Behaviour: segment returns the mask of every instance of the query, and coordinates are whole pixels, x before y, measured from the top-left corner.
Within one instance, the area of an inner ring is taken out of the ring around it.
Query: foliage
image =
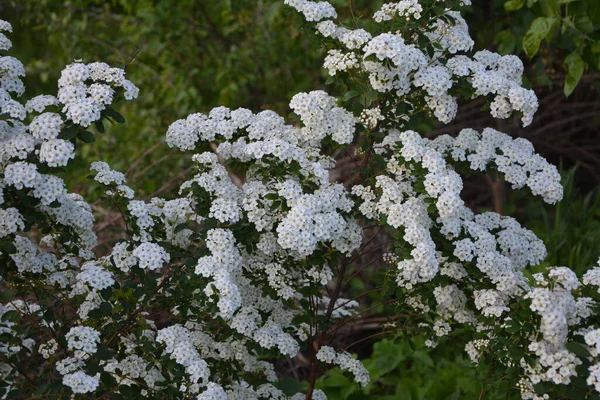
[[[297,92],[323,88],[323,74],[316,68],[324,54],[310,50],[315,48],[315,41],[290,22],[296,18],[279,0],[241,1],[177,1],[130,1],[126,0],[100,1],[86,0],[13,2],[2,4],[0,10],[15,23],[16,57],[27,61],[27,85],[48,93],[56,90],[53,84],[61,67],[77,59],[89,62],[100,59],[121,67],[134,58],[128,71],[130,78],[145,89],[141,98],[121,109],[128,121],[127,126],[112,126],[108,135],[94,146],[83,148],[74,163],[82,172],[90,162],[101,158],[125,173],[140,195],[160,194],[169,196],[182,180],[183,160],[165,147],[156,144],[170,122],[193,111],[206,111],[218,105],[255,109],[268,108],[284,114],[288,112],[285,100]],[[522,53],[522,40],[535,16],[545,16],[543,2],[515,2],[522,7],[516,11],[504,11],[504,0],[490,1],[493,15],[486,11],[487,4],[467,12],[465,16],[481,49],[497,44],[499,54]],[[547,84],[555,80],[554,70],[561,71],[564,57],[575,50],[576,31],[555,29],[551,48],[542,43],[544,56],[536,55],[535,72],[527,74],[527,78]],[[578,49],[590,70],[598,70],[589,60],[594,55],[595,41],[577,39]],[[383,2],[352,1],[355,16],[366,16],[374,13]],[[94,201],[96,195],[86,184],[84,171],[68,182],[69,188],[85,193]],[[574,54],[569,60],[574,72],[581,70],[579,61]],[[582,0],[570,4],[570,10],[581,8]],[[340,15],[347,16],[350,12],[342,7]],[[332,95],[339,95],[334,87],[329,87]],[[337,1],[335,5],[344,6],[346,1]],[[156,179],[141,179],[149,174]]]
[[[102,197],[123,219],[113,225],[122,237],[104,254],[98,254],[92,207],[80,195],[68,193],[63,179],[76,150],[105,130],[105,122],[125,123],[115,104],[138,97],[138,88],[125,77],[125,70],[102,63],[73,62],[61,72],[57,95],[40,95],[21,105],[23,66],[15,57],[1,57],[0,95],[2,158],[0,245],[2,249],[0,387],[6,397],[79,395],[100,398],[325,398],[336,378],[317,380],[320,373],[336,367],[363,387],[344,386],[338,395],[462,396],[472,388],[386,384],[385,377],[405,362],[424,360],[420,382],[430,375],[455,383],[457,363],[431,365],[421,348],[440,348],[444,356],[463,346],[484,385],[507,397],[518,394],[523,398],[595,398],[600,388],[599,267],[586,270],[582,277],[564,266],[539,267],[547,255],[543,242],[513,218],[490,212],[475,214],[462,200],[463,179],[476,174],[494,176],[552,205],[564,198],[558,170],[535,152],[531,143],[492,129],[463,129],[455,138],[445,134],[430,140],[415,131],[424,119],[452,122],[461,103],[477,97],[494,118],[519,117],[524,127],[531,123],[538,106],[535,93],[522,85],[523,63],[516,57],[483,50],[472,54],[473,42],[461,13],[471,2],[406,1],[385,4],[369,19],[339,16],[331,3],[302,0],[285,0],[304,18],[303,28],[315,30],[326,54],[324,66],[340,100],[321,90],[296,93],[289,104],[293,126],[272,110],[213,108],[208,114],[194,113],[169,125],[166,135],[167,146],[192,153],[192,177],[179,185],[178,198],[137,200],[124,175],[103,162],[92,162],[90,176],[101,189]],[[380,341],[365,365],[348,352],[366,338],[342,346],[334,340],[368,312],[384,312],[384,334],[395,333],[396,342]],[[305,393],[285,393],[278,388],[274,361],[303,354],[309,370]],[[347,299],[344,295],[362,287],[358,277],[370,265],[376,265],[375,288]],[[407,358],[383,355],[397,346]],[[0,48],[7,51],[12,43],[2,34]],[[352,171],[337,177],[333,176],[337,166]],[[357,300],[365,297],[377,302],[366,307]],[[0,29],[9,32],[12,26],[0,20]]]
[[[527,202],[520,215],[525,224],[535,232],[548,245],[548,256],[546,260],[546,265],[570,265],[578,274],[582,274],[600,258],[600,248],[596,245],[600,240],[600,194],[597,188],[583,194],[575,187],[576,167],[564,173],[562,181],[565,189],[563,199],[552,211],[538,201]],[[515,193],[513,203],[522,204],[524,200]]]
[[[362,399],[368,397],[387,400],[398,399],[412,400],[477,398],[482,390],[474,383],[477,379],[476,372],[470,362],[464,359],[449,347],[444,349],[446,354],[442,354],[443,350],[433,351],[424,345],[424,339],[417,338],[410,345],[408,341],[400,340],[394,341],[385,339],[377,342],[373,345],[373,354],[362,362],[370,373],[372,381],[366,388],[362,389],[350,379],[337,370],[331,370],[317,382],[317,387],[323,389],[330,400]],[[494,399],[493,394],[487,393],[485,398]]]
[[[600,3],[594,0],[509,0],[504,2],[504,9],[509,12],[511,18],[510,24],[496,34],[495,39],[501,53],[511,53],[521,47],[526,55],[531,58],[537,55],[543,46],[543,53],[536,59],[541,63],[538,72],[542,74],[542,78],[548,80],[554,70],[563,70],[567,72],[564,81],[564,95],[569,96],[579,83],[586,69],[600,72]],[[518,18],[521,23],[517,24],[513,23],[512,17]]]
[[[314,88],[321,76],[318,72],[318,53],[308,51],[310,43],[295,26],[287,23],[290,14],[280,2],[247,0],[229,1],[178,1],[175,6],[171,0],[151,1],[44,1],[16,2],[7,11],[14,16],[17,48],[15,54],[19,59],[36,61],[28,65],[27,85],[48,93],[56,90],[57,73],[62,66],[78,59],[88,62],[103,60],[113,65],[123,66],[131,60],[128,72],[130,79],[146,89],[136,103],[124,105],[120,112],[127,116],[128,125],[111,127],[111,134],[94,146],[82,150],[83,159],[77,164],[83,171],[91,161],[102,159],[124,172],[143,194],[149,195],[162,188],[163,183],[175,180],[167,192],[174,190],[183,179],[176,171],[183,170],[183,160],[157,142],[162,139],[157,133],[165,131],[170,122],[193,111],[210,109],[220,104],[230,107],[269,108],[282,113],[288,105],[281,101],[300,91]],[[81,177],[68,182],[71,188],[84,190],[87,186]],[[140,169],[130,168],[133,162],[146,167]],[[156,179],[141,179],[149,174]]]
[[[362,361],[372,377],[371,382],[367,388],[362,389],[336,369],[329,370],[318,382],[317,387],[323,389],[330,399],[343,399],[364,398],[369,395],[379,398],[425,399],[478,398],[481,393],[481,386],[474,384],[478,375],[477,369],[460,355],[454,346],[431,349],[425,346],[422,338],[414,338],[411,343],[400,336],[395,340],[384,339],[373,344],[373,353]],[[508,213],[516,215],[523,225],[533,230],[540,239],[547,244],[548,254],[546,261],[534,269],[542,270],[553,265],[571,265],[580,276],[600,259],[600,249],[597,245],[600,241],[600,196],[597,189],[585,194],[580,193],[575,186],[577,167],[563,173],[564,198],[554,207],[549,207],[537,199],[532,199],[521,191],[511,192],[506,207]],[[483,384],[486,399],[502,399],[496,386]],[[452,340],[454,345],[462,339],[455,335]],[[395,333],[389,330],[387,337]],[[368,277],[369,282],[374,277]]]

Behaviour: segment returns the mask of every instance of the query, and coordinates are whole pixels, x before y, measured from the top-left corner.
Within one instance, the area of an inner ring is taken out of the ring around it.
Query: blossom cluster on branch
[[[166,132],[166,145],[193,153],[194,174],[179,187],[178,198],[139,200],[122,174],[101,160],[91,164],[92,178],[104,190],[104,199],[123,216],[125,229],[120,240],[103,253],[97,246],[92,208],[80,195],[67,191],[63,177],[78,147],[95,139],[88,127],[104,133],[106,122],[124,123],[113,104],[138,97],[138,90],[125,76],[125,70],[102,63],[72,63],[62,72],[56,96],[42,94],[21,105],[25,67],[12,56],[0,56],[0,397],[9,398],[32,394],[105,398],[290,399],[326,399],[325,393],[314,387],[319,370],[338,367],[363,387],[369,384],[368,370],[344,348],[336,350],[330,341],[339,327],[361,314],[359,302],[342,298],[349,271],[368,243],[362,236],[367,226],[377,226],[392,239],[381,265],[389,265],[383,286],[392,290],[394,306],[415,316],[414,329],[427,336],[428,346],[444,345],[444,338],[459,330],[466,340],[465,351],[473,363],[490,365],[524,399],[542,399],[566,389],[583,398],[600,392],[600,326],[597,313],[600,290],[600,267],[590,269],[582,278],[562,265],[531,273],[546,257],[545,244],[513,218],[492,212],[476,214],[462,201],[463,175],[494,174],[553,205],[563,198],[558,170],[535,152],[531,143],[490,128],[428,138],[412,129],[416,114],[424,112],[446,124],[455,118],[460,100],[482,98],[496,119],[519,115],[524,126],[530,124],[538,106],[534,92],[522,86],[523,65],[518,58],[484,51],[469,55],[474,43],[460,12],[470,1],[405,0],[385,3],[372,20],[350,29],[336,21],[337,11],[326,1],[284,0],[301,13],[329,49],[323,65],[335,82],[348,90],[341,101],[322,91],[295,94],[290,102],[294,125],[274,112],[220,107],[175,121]],[[311,371],[306,393],[289,394],[278,387],[274,360],[307,352]],[[334,182],[331,171],[338,164],[335,155],[353,146],[360,159],[351,185]],[[9,50],[11,41],[0,32],[0,50]],[[0,20],[0,31],[12,31],[9,23]]]

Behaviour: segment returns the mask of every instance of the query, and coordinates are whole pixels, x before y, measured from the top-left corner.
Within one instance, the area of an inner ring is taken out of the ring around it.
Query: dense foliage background
[[[94,160],[105,160],[118,170],[127,171],[128,181],[144,196],[158,195],[166,197],[179,186],[189,165],[162,143],[169,123],[192,112],[205,112],[218,105],[272,110],[288,115],[287,104],[293,93],[326,88],[325,73],[318,73],[324,55],[313,52],[317,40],[311,35],[301,35],[301,19],[283,5],[283,1],[267,0],[155,0],[69,1],[41,0],[33,2],[9,1],[0,3],[0,15],[14,25],[14,53],[27,67],[27,86],[39,88],[36,93],[57,91],[50,83],[55,82],[62,67],[77,58],[89,62],[99,60],[127,66],[128,78],[141,88],[140,98],[120,108],[128,124],[110,127],[95,146],[85,147],[77,160],[83,171]],[[477,47],[519,55],[525,63],[528,85],[534,88],[541,102],[536,122],[525,129],[510,120],[498,122],[479,112],[480,102],[463,108],[456,121],[447,127],[423,117],[421,132],[454,134],[467,125],[478,130],[488,125],[531,140],[539,152],[564,168],[565,199],[553,210],[518,193],[507,194],[495,179],[472,181],[465,190],[466,199],[472,208],[503,210],[512,214],[544,240],[549,250],[548,265],[568,265],[579,273],[597,261],[600,254],[600,145],[599,138],[600,2],[596,0],[496,0],[474,2],[468,21]],[[357,343],[349,350],[360,353],[371,373],[372,383],[364,390],[333,370],[321,378],[319,386],[333,399],[363,398],[367,393],[377,398],[434,399],[494,398],[495,388],[481,388],[474,376],[485,377],[486,371],[477,371],[464,359],[459,349],[429,350],[418,340],[408,344],[385,329],[396,320],[391,314],[344,334],[347,344]],[[294,359],[278,368],[283,386],[295,387],[306,372],[301,359]],[[369,15],[381,5],[382,1],[353,0],[351,9],[355,16]],[[93,196],[82,172],[80,181],[70,181],[71,189]],[[363,287],[350,288],[348,294],[364,292],[377,268],[364,271]],[[376,294],[361,299],[368,304],[378,304]],[[372,314],[387,315],[384,305],[373,308]],[[95,210],[109,220],[112,216],[99,207]],[[109,240],[110,231],[99,236]],[[347,4],[347,0],[338,0],[331,3]],[[327,90],[335,96],[335,87]]]

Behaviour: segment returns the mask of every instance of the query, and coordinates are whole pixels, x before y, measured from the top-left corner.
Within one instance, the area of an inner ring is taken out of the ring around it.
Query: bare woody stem
[[[310,343],[309,353],[311,370],[309,379],[309,383],[306,395],[306,400],[311,400],[318,373],[318,366],[316,356],[317,351],[319,350],[320,346],[327,338],[327,327],[323,332],[319,333],[318,338],[314,343]],[[344,258],[341,263],[335,288],[331,296],[325,316],[325,325],[330,321],[336,302],[339,297],[343,285],[345,272],[349,264],[347,260]],[[315,306],[315,314],[316,312],[316,304]]]

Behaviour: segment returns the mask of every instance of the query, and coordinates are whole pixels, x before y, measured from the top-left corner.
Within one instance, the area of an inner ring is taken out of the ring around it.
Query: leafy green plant
[[[545,265],[569,265],[580,274],[596,263],[600,256],[600,188],[596,187],[586,193],[582,193],[576,186],[576,168],[563,172],[564,199],[551,209],[540,202],[528,202],[519,214],[525,225],[534,231],[547,244],[548,254]],[[523,199],[518,196],[513,196],[513,201],[522,203]]]
[[[564,68],[566,75],[564,79],[564,95],[569,96],[579,83],[586,69],[596,71],[600,70],[600,2],[593,0],[509,0],[504,3],[504,8],[513,16],[517,17],[514,12],[520,13],[520,20],[526,28],[525,34],[519,32],[520,27],[511,26],[496,35],[496,42],[501,49],[516,48],[520,42],[524,52],[528,57],[533,58],[544,48],[544,54],[537,57],[546,67],[546,71],[550,72],[555,68]]]
[[[296,93],[289,102],[291,124],[273,110],[219,107],[174,121],[167,129],[166,145],[193,153],[192,177],[180,185],[177,199],[137,199],[124,174],[97,160],[90,165],[102,196],[120,220],[107,222],[121,236],[103,252],[98,247],[92,206],[78,194],[68,192],[63,178],[79,144],[94,142],[106,121],[125,122],[111,104],[137,98],[140,90],[124,75],[134,56],[119,69],[104,63],[72,62],[62,71],[56,95],[39,95],[22,105],[24,66],[16,57],[1,57],[0,104],[3,151],[0,158],[2,278],[0,289],[0,394],[10,397],[41,396],[120,399],[146,397],[211,399],[258,398],[324,399],[325,394],[317,385],[320,373],[339,368],[364,388],[360,393],[346,380],[332,377],[321,380],[343,398],[366,396],[452,399],[477,393],[476,387],[462,387],[455,351],[464,349],[475,367],[464,371],[482,382],[478,397],[509,396],[520,392],[521,397],[594,398],[600,389],[600,331],[597,314],[600,268],[591,268],[581,277],[567,267],[541,265],[546,255],[544,243],[515,219],[494,212],[475,213],[462,200],[463,177],[491,174],[554,205],[564,197],[558,169],[534,151],[533,144],[492,129],[464,129],[455,137],[443,134],[432,139],[416,131],[424,118],[450,124],[462,103],[478,97],[495,119],[520,118],[524,126],[531,124],[538,105],[535,92],[522,84],[523,65],[519,58],[486,51],[471,52],[475,44],[461,13],[470,1],[419,1],[385,4],[366,22],[355,16],[350,2],[350,18],[343,18],[329,2],[286,0],[305,19],[301,27],[314,29],[327,53],[324,66],[341,95],[341,101],[321,90]],[[343,345],[336,340],[369,312],[382,312],[374,320],[399,342],[380,341],[366,366],[348,351],[368,353],[357,346],[380,333]],[[275,361],[298,356],[307,366],[305,393],[283,393],[276,385]],[[373,289],[345,299],[360,286],[360,273],[371,264],[379,268]],[[395,372],[410,366],[414,379],[396,378]],[[3,51],[12,47],[4,33],[0,37]],[[0,31],[13,31],[10,23],[0,20]]]
[[[467,398],[477,398],[481,392],[481,386],[477,381],[477,371],[473,365],[454,350],[448,347],[433,350],[425,346],[423,338],[415,338],[410,343],[401,337],[396,340],[383,339],[373,344],[373,353],[362,362],[369,371],[372,381],[367,387],[361,388],[339,370],[331,369],[318,381],[317,387],[323,390],[331,400],[355,400],[367,398],[375,398],[383,400],[401,399],[406,400],[453,400]],[[495,399],[494,395],[486,392],[485,399]]]

